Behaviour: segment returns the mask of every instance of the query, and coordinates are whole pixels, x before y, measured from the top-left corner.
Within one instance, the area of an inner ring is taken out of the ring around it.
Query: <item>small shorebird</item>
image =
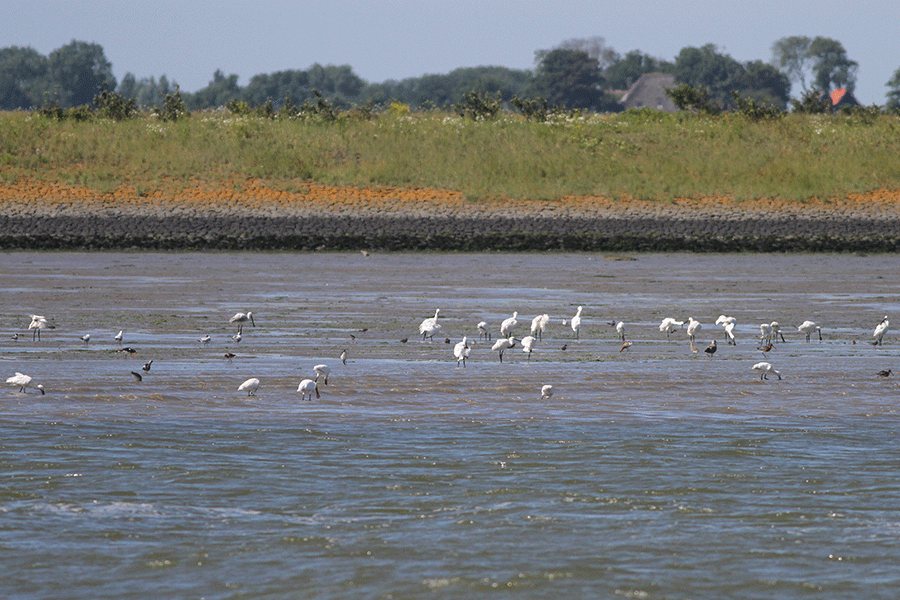
[[[121,345],[123,341],[124,334],[124,330],[120,330],[114,337],[114,339],[117,343]]]
[[[206,345],[210,344],[211,338],[209,334],[205,334],[202,338],[198,339],[200,340],[198,341],[202,343]]]
[[[768,343],[760,346],[756,348],[762,352],[764,357],[766,356],[768,352],[770,352],[774,349],[774,345],[770,340]]]
[[[80,340],[86,345],[88,344],[92,336],[88,333],[80,337]]]
[[[629,349],[633,344],[633,342],[632,341],[628,341],[623,343],[620,349],[620,353],[624,351]]]
[[[132,354],[132,355],[136,354],[136,350],[130,347],[123,347],[115,351],[118,353],[125,353]]]
[[[224,354],[224,358],[225,358],[230,362],[232,362],[232,360],[236,355],[230,352],[228,352]]]
[[[143,378],[141,374],[135,371],[131,371],[131,374],[136,381],[140,382]]]
[[[256,378],[250,378],[244,382],[240,385],[237,391],[247,391],[249,396],[254,396],[260,385],[260,380]]]
[[[235,343],[240,343],[242,339],[242,334],[240,333],[238,333],[230,337],[234,340]]]
[[[150,371],[153,360],[151,359],[143,365],[142,370],[146,372]]]
[[[347,350],[345,349],[341,352],[340,357],[339,357],[343,365],[346,365],[347,357]]]
[[[706,356],[710,358],[714,355],[717,350],[717,345],[715,340],[711,340],[710,344],[703,351],[708,355]]]
[[[881,377],[885,378],[889,377],[892,373],[892,369],[886,369],[888,370],[883,370],[878,372],[877,375]]]

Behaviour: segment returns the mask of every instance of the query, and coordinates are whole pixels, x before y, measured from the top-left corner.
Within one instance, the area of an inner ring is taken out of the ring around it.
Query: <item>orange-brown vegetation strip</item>
[[[790,203],[776,199],[737,201],[721,196],[698,199],[681,199],[670,202],[598,197],[567,197],[560,200],[469,199],[459,192],[425,188],[331,186],[304,182],[268,182],[252,179],[209,182],[197,180],[187,182],[164,180],[125,185],[109,192],[101,192],[86,186],[56,182],[50,183],[20,176],[13,182],[0,182],[0,213],[8,215],[71,215],[100,214],[169,216],[174,214],[207,215],[303,216],[308,215],[376,215],[487,217],[494,215],[509,217],[567,217],[721,219],[800,217],[805,218],[854,218],[873,219],[900,216],[900,190],[881,190],[834,199]]]

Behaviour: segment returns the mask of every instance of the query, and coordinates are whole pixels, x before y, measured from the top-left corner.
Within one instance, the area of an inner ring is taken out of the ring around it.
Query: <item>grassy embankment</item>
[[[588,117],[538,124],[510,115],[481,123],[447,114],[378,115],[372,120],[345,118],[336,123],[268,120],[202,112],[176,122],[160,122],[150,117],[127,121],[55,122],[30,113],[0,113],[0,196],[50,199],[61,185],[88,200],[132,202],[147,199],[220,201],[231,202],[253,189],[256,197],[268,195],[290,203],[341,203],[340,194],[329,188],[330,199],[317,198],[321,185],[366,188],[431,188],[473,204],[509,201],[551,203],[574,197],[600,197],[613,201],[637,200],[666,203],[681,198],[716,198],[736,202],[777,200],[783,202],[839,201],[853,194],[895,195],[900,188],[900,117],[884,116],[865,123],[859,117],[791,115],[777,121],[751,122],[737,115],[710,117],[640,113]]]

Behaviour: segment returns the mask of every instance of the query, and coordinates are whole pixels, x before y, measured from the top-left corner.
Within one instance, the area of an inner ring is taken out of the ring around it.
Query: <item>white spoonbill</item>
[[[341,352],[340,357],[339,357],[343,365],[346,365],[347,357],[347,350],[345,349]]]
[[[501,324],[500,329],[500,333],[503,337],[507,337],[511,335],[513,329],[518,325],[517,316],[518,315],[517,311],[514,311],[512,317],[505,319]]]
[[[480,321],[477,326],[477,328],[479,331],[479,339],[484,339],[490,341],[491,339],[491,335],[488,329],[488,325],[486,321]]]
[[[301,401],[305,399],[311,401],[313,393],[315,393],[317,399],[321,398],[316,381],[309,379],[303,379],[299,385],[297,391],[301,393]]]
[[[698,321],[692,317],[688,317],[689,322],[687,330],[687,334],[691,341],[694,341],[696,337],[702,329],[702,324]]]
[[[537,337],[537,339],[542,340],[542,335],[549,323],[550,318],[548,314],[543,314],[537,316],[532,319],[531,330],[531,335]]]
[[[205,334],[202,338],[199,339],[199,342],[204,343],[202,344],[207,345],[209,344],[211,340],[211,336],[209,334]]]
[[[319,377],[323,377],[324,381],[324,385],[328,385],[328,376],[330,372],[330,368],[325,364],[318,364],[313,367],[314,372],[316,373],[315,382],[318,382]]]
[[[534,348],[537,339],[533,336],[528,335],[521,339],[521,343],[523,352],[527,353],[529,360]]]
[[[514,347],[516,342],[515,337],[511,336],[508,338],[502,338],[495,342],[492,347],[492,350],[499,351],[499,359],[502,364],[503,361],[502,357],[503,353],[506,349]]]
[[[621,321],[616,323],[615,327],[620,340],[620,341],[625,342],[625,323]]]
[[[36,336],[37,341],[41,340],[40,333],[41,329],[52,329],[56,327],[49,324],[46,317],[38,315],[30,315],[32,320],[29,325],[29,329],[33,330],[33,342]]]
[[[735,327],[735,322],[729,322],[724,325],[725,332],[728,339],[728,345],[736,345],[736,340],[733,331]]]
[[[466,360],[468,357],[470,352],[470,348],[467,344],[467,337],[464,336],[461,341],[457,343],[454,347],[454,356],[457,362],[458,367],[461,361],[464,368],[466,365]]]
[[[771,373],[777,375],[779,380],[781,380],[781,375],[779,371],[775,370],[773,366],[768,362],[761,362],[754,364],[751,368],[751,370],[755,370],[761,372],[761,380],[765,379],[768,380],[768,374]]]
[[[684,325],[684,321],[677,321],[676,319],[669,317],[665,317],[662,321],[659,327],[660,332],[665,333],[668,339],[671,333],[673,333]]]
[[[581,314],[583,309],[582,305],[577,308],[576,314],[572,318],[569,323],[576,336],[576,340],[580,338],[580,328],[582,323],[582,319]]]
[[[120,330],[114,337],[114,339],[117,343],[121,345],[123,341],[124,334],[124,330]]]
[[[550,399],[553,395],[554,391],[553,385],[548,384],[541,387],[541,399],[546,400]]]
[[[819,340],[822,341],[821,328],[814,321],[806,320],[798,327],[798,331],[804,333],[806,337],[806,342],[810,342],[812,332],[817,332]]]
[[[736,323],[736,318],[732,317],[722,314],[716,319],[715,324],[724,326],[728,323]]]
[[[883,320],[877,325],[873,333],[873,339],[874,337],[873,345],[883,345],[883,338],[886,333],[888,329],[889,323],[888,318],[886,315]]]
[[[260,385],[260,380],[257,378],[250,378],[244,382],[240,385],[237,391],[247,391],[249,396],[254,396]]]
[[[6,383],[13,385],[19,388],[19,392],[26,393],[26,389],[32,385],[33,381],[33,377],[17,372],[14,375],[6,379]],[[45,393],[44,388],[40,383],[35,386],[43,396]]]
[[[230,324],[236,323],[239,325],[239,329],[238,333],[242,333],[242,328],[244,323],[248,321],[255,327],[255,323],[254,321],[252,312],[248,311],[247,313],[237,313],[228,320]]]
[[[760,324],[760,338],[763,343],[772,341],[772,330],[771,325],[767,323]]]
[[[771,331],[772,329],[773,342],[775,338],[780,338],[783,343],[786,342],[780,329],[780,324],[776,321],[770,323]]]
[[[436,309],[434,317],[424,319],[419,326],[419,333],[422,335],[423,342],[426,338],[433,339],[433,336],[441,330],[441,326],[438,322],[438,316],[441,309]]]

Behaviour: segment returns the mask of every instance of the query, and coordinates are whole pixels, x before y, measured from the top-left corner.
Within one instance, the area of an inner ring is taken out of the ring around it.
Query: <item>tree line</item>
[[[12,46],[0,49],[0,110],[33,109],[50,104],[64,108],[90,105],[101,90],[112,91],[139,108],[161,107],[175,92],[188,110],[222,107],[235,102],[254,107],[269,104],[277,109],[288,103],[324,101],[338,108],[404,103],[414,110],[453,107],[469,94],[490,95],[506,103],[525,98],[540,99],[554,107],[602,112],[620,111],[619,95],[644,74],[654,72],[673,74],[678,84],[704,90],[707,100],[726,110],[734,108],[741,98],[779,111],[788,109],[792,84],[798,84],[804,97],[842,87],[854,91],[858,67],[838,40],[821,37],[792,36],[774,42],[771,61],[739,62],[713,45],[683,48],[672,61],[652,57],[636,49],[620,55],[600,37],[566,40],[553,49],[536,50],[533,70],[519,70],[496,66],[460,68],[450,72],[371,84],[357,76],[349,65],[313,65],[309,68],[254,75],[246,86],[238,85],[238,76],[217,70],[207,86],[193,93],[181,92],[176,82],[164,76],[139,79],[129,72],[118,83],[101,45],[74,40],[44,56],[32,48]],[[900,67],[887,84],[886,107],[900,108]]]

